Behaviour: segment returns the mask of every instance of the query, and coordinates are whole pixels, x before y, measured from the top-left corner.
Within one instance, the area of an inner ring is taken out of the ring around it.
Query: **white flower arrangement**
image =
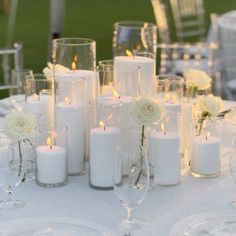
[[[206,90],[210,88],[212,79],[203,71],[194,69],[190,69],[192,70],[189,70],[184,73],[184,77],[186,82],[186,88],[187,86],[186,92],[186,96],[189,98],[193,97],[192,98],[196,97],[198,91],[201,90]]]
[[[148,97],[142,97],[140,98],[134,98],[133,103],[132,102],[130,113],[132,117],[138,124],[145,125],[149,125],[157,121],[161,118],[162,111],[161,106],[152,99]]]
[[[215,116],[219,113],[222,108],[222,101],[220,97],[217,97],[211,94],[210,94],[206,96],[202,96],[198,98],[197,103],[198,110],[201,112],[201,115],[198,121],[198,135],[200,135],[202,129],[203,123],[206,118],[210,118]]]
[[[49,81],[50,80],[52,79],[54,74],[60,72],[69,72],[70,70],[70,69],[59,64],[53,65],[52,63],[48,62],[47,65],[48,66],[43,69],[44,76],[45,75]]]
[[[35,115],[29,113],[19,112],[15,112],[6,116],[4,120],[4,129],[5,133],[11,137],[17,139],[15,140],[20,140],[26,138],[28,138],[35,133],[36,125],[36,119]]]

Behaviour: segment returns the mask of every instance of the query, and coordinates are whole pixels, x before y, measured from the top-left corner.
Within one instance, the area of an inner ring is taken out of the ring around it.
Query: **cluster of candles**
[[[96,72],[74,69],[70,71],[56,74],[55,77],[58,82],[58,92],[55,107],[55,123],[67,127],[68,131],[67,136],[67,145],[63,146],[53,142],[54,137],[47,137],[47,145],[38,146],[36,150],[37,177],[37,181],[42,184],[51,185],[57,185],[65,181],[67,174],[72,175],[77,175],[83,173],[85,169],[84,158],[89,157],[90,175],[90,185],[95,188],[108,189],[112,188],[113,184],[113,169],[116,152],[118,146],[127,144],[129,136],[128,112],[132,101],[132,96],[136,95],[137,88],[140,94],[150,94],[152,90],[153,80],[155,73],[155,60],[151,58],[130,56],[116,56],[114,59],[114,79],[116,84],[119,84],[119,88],[115,92],[112,86],[107,87],[106,95],[100,95],[97,99],[96,94]],[[184,149],[188,145],[192,145],[191,164],[191,169],[193,173],[204,175],[213,175],[219,173],[220,147],[220,139],[211,135],[194,137],[191,144],[189,144],[188,133],[191,128],[192,110],[192,106],[188,104],[181,104],[169,97],[164,103],[167,113],[178,115],[182,113],[181,123],[182,123],[180,132],[169,129],[163,125],[160,130],[151,130],[148,136],[148,153],[151,163],[154,168],[154,182],[163,185],[174,185],[180,183],[180,149]],[[98,100],[98,106],[112,107],[119,103],[120,115],[119,124],[115,125],[111,124],[105,124],[106,117],[98,123],[96,127],[91,127],[89,120],[89,101]],[[33,95],[28,97],[26,101],[26,110],[30,112],[39,114],[39,124],[51,123],[52,119],[51,110],[52,94],[45,94],[41,93],[38,95]],[[81,88],[86,95],[86,99],[77,99],[73,92],[80,93]],[[86,87],[76,87],[76,81],[81,80],[86,80]],[[65,84],[69,85],[69,90],[66,90]]]

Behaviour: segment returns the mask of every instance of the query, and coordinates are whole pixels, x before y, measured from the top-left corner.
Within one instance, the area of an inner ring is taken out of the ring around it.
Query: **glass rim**
[[[95,44],[96,42],[95,40],[87,38],[70,37],[64,37],[66,38],[62,38],[54,39],[52,42],[57,45],[76,46],[79,45],[83,46],[81,45],[86,45]]]
[[[184,83],[184,77],[178,75],[168,74],[160,74],[158,75],[155,76],[156,79],[163,78],[159,81],[169,80],[170,77],[170,80],[176,81],[180,81]]]
[[[157,30],[157,25],[155,23],[143,21],[127,20],[125,21],[120,21],[113,24],[114,28],[124,27],[137,28],[145,28],[143,29],[148,28],[146,29],[151,28],[156,28]]]
[[[28,75],[25,76],[26,81],[27,80],[39,81],[48,82],[52,83],[52,80],[47,78],[45,74],[41,73],[33,73],[29,75]],[[35,76],[40,77],[45,77],[43,78],[36,78],[35,80]]]

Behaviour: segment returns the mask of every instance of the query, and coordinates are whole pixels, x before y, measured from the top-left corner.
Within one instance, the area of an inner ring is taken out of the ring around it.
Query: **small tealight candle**
[[[179,142],[179,136],[177,132],[166,131],[164,126],[162,123],[162,131],[158,131],[154,130],[150,132],[148,151],[152,163],[154,167],[154,183],[162,185],[175,185],[179,183],[180,179],[180,165]]]
[[[106,189],[111,189],[113,185],[113,170],[116,153],[116,150],[119,144],[119,138],[120,130],[115,127],[108,127],[102,122],[100,122],[100,127],[95,128],[91,130],[90,135],[90,182],[91,186],[95,188]]]
[[[193,176],[200,177],[206,177],[211,176],[213,177],[218,175],[220,171],[220,138],[213,136],[208,133],[207,135],[202,135],[194,137],[192,144],[192,153],[190,161],[191,173],[192,171]]]
[[[47,140],[47,145],[43,146],[40,146],[36,148],[36,154],[37,176],[37,183],[44,186],[57,186],[65,184],[67,176],[67,172],[66,168],[67,164],[66,157],[66,150],[63,146],[53,145],[50,137],[48,137]]]

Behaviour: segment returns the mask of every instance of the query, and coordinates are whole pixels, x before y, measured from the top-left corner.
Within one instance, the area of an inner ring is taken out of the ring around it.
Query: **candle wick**
[[[118,96],[118,99],[122,98],[120,97],[122,96]]]
[[[166,135],[166,131],[162,132],[165,134],[163,135]]]
[[[205,140],[208,140],[208,138],[206,134]]]
[[[52,145],[50,145],[50,149],[52,149]]]
[[[104,132],[106,129],[104,125],[104,127]]]
[[[37,99],[38,97],[38,101],[40,101],[40,96],[38,94]]]

